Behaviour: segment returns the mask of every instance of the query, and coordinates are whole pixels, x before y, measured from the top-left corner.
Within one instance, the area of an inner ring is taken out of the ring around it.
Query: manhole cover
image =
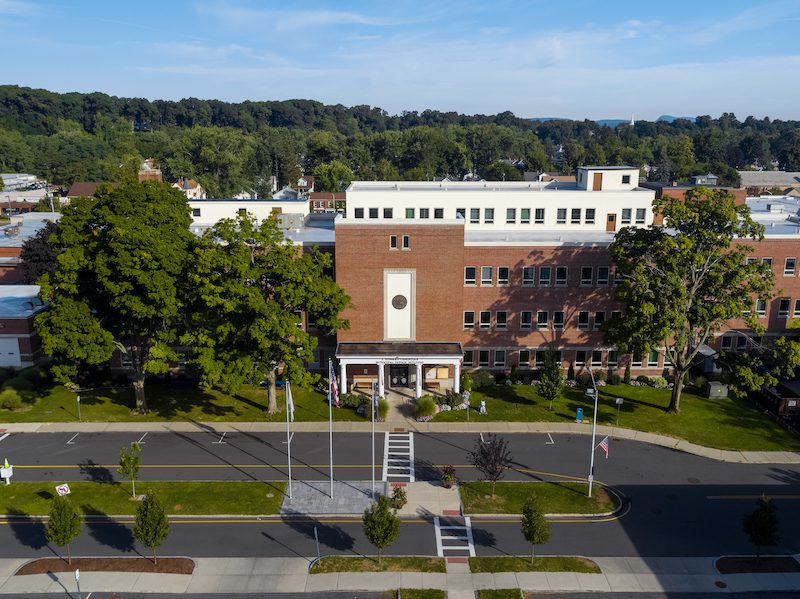
[[[723,581],[719,580],[718,580],[714,582],[715,586],[721,589],[727,588],[728,585]]]
[[[700,480],[696,478],[692,477],[691,477],[687,479],[690,484],[699,484],[700,482]]]

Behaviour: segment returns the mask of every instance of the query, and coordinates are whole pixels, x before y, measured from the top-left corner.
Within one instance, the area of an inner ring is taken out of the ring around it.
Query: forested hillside
[[[79,180],[124,180],[133,178],[143,157],[155,157],[169,181],[182,176],[198,179],[214,198],[253,189],[265,196],[269,176],[276,175],[281,185],[294,181],[301,172],[316,174],[322,189],[336,189],[353,179],[426,179],[446,175],[460,177],[472,171],[488,179],[521,178],[520,171],[502,160],[521,159],[529,170],[553,170],[555,157],[563,158],[554,169],[569,172],[581,164],[651,165],[650,179],[679,180],[709,169],[722,177],[722,183],[737,183],[736,169],[764,167],[800,171],[800,122],[750,118],[740,121],[728,112],[716,120],[704,115],[694,120],[626,123],[613,128],[590,121],[553,120],[535,123],[507,112],[491,116],[426,111],[390,115],[377,107],[329,105],[307,100],[232,103],[189,98],[178,102],[115,97],[104,94],[57,93],[14,86],[0,86],[0,171],[32,172],[60,185]]]

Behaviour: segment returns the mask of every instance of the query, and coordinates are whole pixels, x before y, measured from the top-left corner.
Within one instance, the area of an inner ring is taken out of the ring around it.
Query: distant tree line
[[[523,173],[512,161],[521,161],[525,170],[573,172],[577,166],[627,164],[647,169],[651,180],[683,180],[693,174],[710,171],[720,176],[723,184],[738,184],[736,169],[758,168],[800,170],[800,122],[750,118],[740,121],[729,112],[716,119],[709,117],[619,125],[613,128],[590,121],[555,120],[531,121],[506,112],[490,116],[428,110],[391,115],[378,108],[366,106],[346,107],[305,100],[230,103],[190,98],[177,101],[119,98],[103,94],[56,93],[15,86],[0,86],[0,171],[32,172],[60,185],[78,180],[133,180],[143,157],[155,157],[168,180],[186,177],[197,179],[213,197],[226,197],[244,190],[268,196],[270,175],[276,176],[280,185],[293,184],[301,173],[318,175],[322,190],[337,191],[354,179],[391,179],[428,180],[438,176],[463,177],[469,171],[489,179],[520,179]]]

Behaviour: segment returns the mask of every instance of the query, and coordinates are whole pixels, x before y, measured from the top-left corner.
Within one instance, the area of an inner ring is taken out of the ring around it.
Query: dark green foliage
[[[650,381],[650,377],[646,375],[638,375],[635,380],[639,383],[643,385],[648,385]]]
[[[170,527],[169,521],[163,506],[154,493],[149,493],[137,508],[133,531],[134,537],[144,546],[153,550],[153,562],[157,563],[156,550],[168,536]]]
[[[553,401],[558,397],[564,385],[564,380],[562,367],[557,352],[548,349],[545,353],[543,366],[540,369],[539,384],[537,387],[538,394],[545,400],[550,402],[550,409],[552,410]]]
[[[483,475],[484,480],[492,482],[492,494],[494,495],[495,484],[504,474],[506,469],[511,466],[512,458],[508,448],[508,442],[494,433],[484,435],[482,443],[481,438],[475,439],[475,448],[468,455],[469,462]]]
[[[122,447],[120,454],[118,473],[131,481],[132,487],[132,497],[135,497],[135,482],[139,475],[141,460],[141,451],[139,443],[135,442],[131,442],[129,451]]]
[[[21,275],[20,284],[35,284],[42,275],[48,273],[52,276],[56,267],[56,257],[60,252],[59,248],[50,242],[50,238],[56,229],[56,223],[49,222],[44,226],[35,235],[24,242],[21,249],[19,270]]]
[[[429,395],[422,396],[414,402],[414,413],[415,417],[426,417],[435,415],[437,411],[436,401]]]
[[[26,380],[33,384],[36,389],[40,389],[46,386],[49,381],[49,373],[39,366],[31,366],[20,371],[18,377]]]
[[[618,385],[622,383],[623,381],[623,377],[616,373],[611,373],[607,379],[610,385]]]
[[[13,389],[20,392],[30,392],[34,390],[34,384],[29,380],[21,376],[17,376],[4,382],[2,386],[3,389]]]
[[[387,400],[381,397],[378,401],[378,406],[377,415],[381,420],[385,420],[388,414],[389,408],[389,404]]]
[[[573,362],[570,362],[567,373],[567,380],[574,381],[575,379],[575,371]]]
[[[473,387],[473,376],[469,373],[463,372],[461,376],[461,389],[464,391],[471,391]]]
[[[490,371],[480,370],[471,374],[472,378],[472,390],[479,390],[494,385],[496,381],[494,376]]]
[[[19,392],[11,388],[5,389],[0,392],[0,408],[12,411],[21,408],[23,404],[23,399]]]
[[[363,519],[363,527],[366,538],[379,550],[379,563],[381,562],[382,556],[382,550],[392,544],[398,536],[400,531],[400,520],[397,516],[392,508],[390,499],[380,494],[374,503],[364,512]]]
[[[535,555],[535,545],[545,543],[549,540],[551,532],[549,523],[539,508],[535,496],[532,495],[523,506],[522,511],[521,525],[523,535],[532,546],[531,559],[532,565]]]
[[[748,536],[749,541],[757,547],[759,557],[760,556],[762,547],[775,545],[780,542],[779,529],[779,524],[775,506],[773,502],[769,497],[762,495],[756,502],[756,507],[754,511],[744,517],[743,522],[743,530]]]
[[[624,384],[630,385],[631,379],[631,367],[630,362],[627,362],[625,368],[623,380]]]
[[[80,532],[82,519],[77,509],[66,496],[57,495],[53,500],[45,532],[47,540],[59,546],[66,546],[68,554],[68,563],[71,564],[70,545],[74,539]]]

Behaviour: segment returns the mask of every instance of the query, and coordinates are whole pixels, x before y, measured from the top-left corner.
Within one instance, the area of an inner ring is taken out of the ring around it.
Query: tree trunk
[[[268,389],[268,414],[275,414],[277,411],[276,388],[276,374],[274,369],[271,369],[267,375]]]
[[[133,378],[133,386],[135,394],[136,406],[136,411],[141,414],[147,414],[147,405],[145,393],[145,375],[142,373],[136,373]]]
[[[153,561],[154,565],[157,564],[156,548],[154,546],[153,551]]]
[[[67,547],[68,561],[68,565],[71,565],[71,557],[70,544],[68,543],[66,547]]]
[[[531,566],[535,565],[534,564],[535,552],[535,544],[531,543],[532,550],[531,553]]]
[[[132,488],[132,497],[134,498],[136,497],[135,488],[135,479],[131,478]]]
[[[496,482],[494,479],[492,482],[492,497],[494,500],[495,496],[495,488]]]
[[[379,548],[379,566],[383,565],[382,564],[382,550],[383,549]]]
[[[674,383],[671,392],[670,402],[666,412],[671,413],[679,413],[680,409],[680,399],[684,383],[684,376],[688,370],[685,369],[679,370],[675,368],[674,377]]]

